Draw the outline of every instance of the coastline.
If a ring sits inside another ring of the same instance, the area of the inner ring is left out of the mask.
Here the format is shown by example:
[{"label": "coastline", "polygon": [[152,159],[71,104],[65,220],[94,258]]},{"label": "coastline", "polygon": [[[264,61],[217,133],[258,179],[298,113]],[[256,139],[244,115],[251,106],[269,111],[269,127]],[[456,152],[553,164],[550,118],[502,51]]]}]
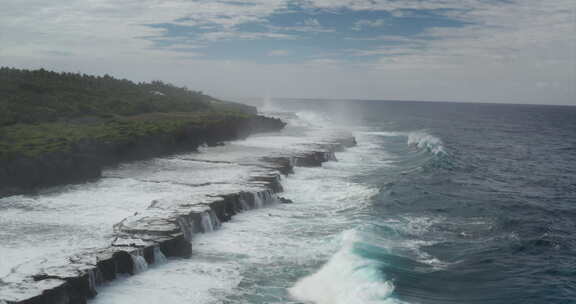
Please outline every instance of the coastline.
[{"label": "coastline", "polygon": [[[127,124],[110,128],[102,123],[88,127],[96,130],[83,131],[79,138],[71,140],[66,146],[53,151],[29,152],[35,148],[47,149],[52,143],[62,141],[63,134],[49,134],[58,138],[45,138],[38,144],[29,144],[20,152],[8,157],[0,157],[0,198],[12,195],[35,193],[38,189],[65,184],[72,184],[100,178],[105,167],[116,166],[122,163],[196,150],[203,145],[217,145],[225,141],[245,138],[253,134],[277,131],[284,127],[285,123],[278,119],[263,116],[240,114],[214,114],[196,117],[190,114],[164,113],[131,121],[127,120]],[[118,135],[103,135],[97,132],[104,127],[108,133],[117,132]],[[65,129],[82,127],[74,124],[65,126]]]},{"label": "coastline", "polygon": [[149,265],[164,261],[166,257],[189,257],[193,251],[191,241],[195,233],[205,233],[217,229],[221,223],[229,221],[235,214],[267,205],[279,203],[282,199],[276,195],[282,192],[281,176],[290,174],[295,166],[304,166],[308,167],[321,166],[323,162],[335,160],[335,153],[355,144],[355,139],[349,135],[341,135],[310,146],[304,151],[260,158],[267,170],[251,178],[250,186],[227,193],[220,193],[207,199],[206,197],[177,202],[154,201],[147,209],[123,220],[114,227],[115,238],[110,246],[75,255],[67,259],[66,263],[47,267],[40,272],[14,278],[13,281],[0,283],[0,291],[10,296],[4,299],[4,303],[83,303],[96,295],[96,286],[114,280],[123,274],[137,274]]}]

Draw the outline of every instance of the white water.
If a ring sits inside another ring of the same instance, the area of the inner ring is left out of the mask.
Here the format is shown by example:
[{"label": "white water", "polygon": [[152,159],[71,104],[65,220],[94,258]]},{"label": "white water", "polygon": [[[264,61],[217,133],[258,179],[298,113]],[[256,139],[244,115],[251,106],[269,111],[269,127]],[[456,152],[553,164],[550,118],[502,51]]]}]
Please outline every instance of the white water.
[{"label": "white water", "polygon": [[203,231],[204,232],[211,232],[215,230],[215,225],[213,224],[211,212],[206,212],[201,214],[201,223]]},{"label": "white water", "polygon": [[377,131],[373,131],[363,132],[364,134],[381,136],[392,137],[402,136],[407,138],[407,144],[410,146],[420,150],[427,150],[432,153],[437,155],[440,154],[445,154],[447,153],[444,147],[441,139],[435,136],[430,134],[425,130],[418,130],[420,131],[404,132],[395,132]]},{"label": "white water", "polygon": [[408,142],[407,140],[408,145],[417,147],[419,149],[426,149],[432,153],[437,155],[440,154],[447,154],[443,146],[441,139],[430,134],[425,131],[415,131],[408,133]]},{"label": "white water", "polygon": [[[351,253],[342,241],[350,227],[359,226],[367,210],[369,199],[378,190],[352,181],[352,177],[364,173],[368,173],[375,167],[387,166],[390,161],[389,156],[384,153],[375,153],[377,146],[373,141],[377,136],[358,133],[359,146],[337,154],[339,161],[326,163],[320,168],[295,168],[296,173],[283,180],[285,191],[281,195],[294,201],[294,204],[280,204],[239,214],[214,232],[195,236],[193,244],[194,254],[191,260],[178,260],[148,271],[144,275],[127,278],[124,282],[102,290],[95,303],[139,303],[153,299],[162,299],[163,304],[178,303],[293,303],[297,300],[318,303],[371,303],[368,298],[356,297],[360,292],[357,286],[370,289],[373,299],[389,296],[393,289],[393,284],[383,278],[374,277],[352,276],[354,268],[367,262]],[[329,302],[344,295],[355,298],[364,302]],[[317,285],[327,286],[323,293]],[[328,286],[334,281],[340,281],[336,285]],[[393,299],[387,299],[388,303],[393,303]],[[174,284],[164,284],[165,280]]]},{"label": "white water", "polygon": [[168,261],[166,257],[162,252],[158,246],[157,246],[155,247],[154,248],[154,265],[158,265],[166,263]]},{"label": "white water", "polygon": [[12,269],[17,270],[26,264],[39,262],[46,257],[65,257],[87,248],[105,246],[110,241],[112,226],[136,211],[147,207],[151,201],[174,193],[186,191],[187,187],[167,183],[151,184],[143,183],[130,178],[122,179],[105,178],[100,181],[81,185],[65,187],[62,191],[36,196],[16,196],[0,199],[0,222],[3,226],[0,230],[0,277],[7,275]]},{"label": "white water", "polygon": [[131,254],[131,256],[133,264],[133,269],[136,274],[140,273],[147,270],[148,269],[148,265],[145,259],[142,254],[141,252],[135,254]]},{"label": "white water", "polygon": [[393,283],[385,278],[379,271],[377,267],[376,262],[366,259],[354,254],[354,244],[362,240],[357,237],[354,230],[347,230],[342,235],[342,244],[340,249],[317,272],[298,281],[294,287],[290,288],[290,293],[294,298],[304,301],[310,301],[319,304],[356,304],[379,303],[401,303],[398,301],[390,298],[394,289]]},{"label": "white water", "polygon": [[264,205],[264,203],[262,199],[259,194],[258,192],[257,196],[256,194],[254,198],[255,200],[255,204],[256,208],[262,208]]}]

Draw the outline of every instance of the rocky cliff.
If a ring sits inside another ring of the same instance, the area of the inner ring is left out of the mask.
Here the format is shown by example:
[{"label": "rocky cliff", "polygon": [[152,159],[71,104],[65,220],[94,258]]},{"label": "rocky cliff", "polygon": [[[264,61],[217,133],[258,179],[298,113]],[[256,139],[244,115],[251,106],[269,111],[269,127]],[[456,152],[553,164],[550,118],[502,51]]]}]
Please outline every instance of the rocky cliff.
[{"label": "rocky cliff", "polygon": [[[131,124],[123,137],[100,136],[87,136],[73,142],[65,149],[32,154],[21,151],[9,157],[0,158],[0,197],[4,196],[31,192],[43,187],[71,183],[81,182],[101,176],[102,169],[106,166],[112,166],[121,162],[147,158],[185,151],[192,151],[203,145],[216,145],[224,141],[243,138],[255,133],[281,130],[285,124],[278,119],[254,115],[220,115],[218,119],[200,123],[193,121],[155,132],[131,132],[136,129]],[[49,141],[45,140],[44,146],[51,145]],[[31,145],[20,150],[35,148]]]}]

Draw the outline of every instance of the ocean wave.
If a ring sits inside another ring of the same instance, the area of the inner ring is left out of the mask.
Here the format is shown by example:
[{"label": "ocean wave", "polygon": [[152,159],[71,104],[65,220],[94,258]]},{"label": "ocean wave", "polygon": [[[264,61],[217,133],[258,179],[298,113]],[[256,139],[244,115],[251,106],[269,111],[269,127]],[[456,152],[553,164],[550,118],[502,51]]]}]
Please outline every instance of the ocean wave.
[{"label": "ocean wave", "polygon": [[362,134],[375,136],[394,137],[402,136],[407,138],[407,145],[415,148],[419,150],[425,150],[431,153],[436,155],[443,154],[448,154],[441,139],[429,133],[425,130],[419,130],[417,131],[411,131],[407,132],[397,131],[367,131],[361,132]]},{"label": "ocean wave", "polygon": [[409,132],[407,136],[408,137],[407,142],[408,145],[422,150],[426,150],[435,155],[447,154],[441,139],[430,134],[425,131],[415,131],[413,132]]},{"label": "ocean wave", "polygon": [[382,269],[384,262],[364,257],[357,252],[357,246],[362,242],[362,238],[356,230],[347,230],[342,233],[342,247],[317,272],[301,279],[289,291],[291,296],[300,301],[305,301],[317,304],[374,304],[378,303],[395,304],[405,303],[392,297],[395,287],[392,280],[388,279]]},{"label": "ocean wave", "polygon": [[[403,174],[416,173],[423,171],[440,169],[451,170],[463,166],[453,154],[448,152],[444,144],[443,140],[438,137],[431,134],[425,130],[418,130],[416,131],[363,131],[358,133],[366,137],[374,137],[397,138],[390,141],[387,140],[384,144],[385,147],[389,145],[393,147],[397,145],[398,141],[404,139],[408,150],[396,150],[395,164],[399,166],[404,167]],[[381,149],[379,153],[387,151]]]}]

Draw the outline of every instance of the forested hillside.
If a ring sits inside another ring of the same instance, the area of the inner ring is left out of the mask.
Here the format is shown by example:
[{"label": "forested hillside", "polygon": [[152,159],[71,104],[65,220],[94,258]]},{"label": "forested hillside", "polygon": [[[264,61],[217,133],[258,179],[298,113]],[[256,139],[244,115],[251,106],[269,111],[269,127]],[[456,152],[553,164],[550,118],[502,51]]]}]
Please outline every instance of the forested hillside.
[{"label": "forested hillside", "polygon": [[239,116],[255,114],[257,109],[245,105],[217,100],[200,92],[178,87],[159,81],[147,83],[136,83],[107,76],[95,76],[71,73],[57,73],[41,69],[32,71],[9,68],[0,68],[0,160],[22,156],[36,156],[48,152],[69,151],[79,141],[104,141],[111,142],[175,131],[186,124],[205,125]]},{"label": "forested hillside", "polygon": [[194,91],[158,81],[147,83],[137,83],[124,79],[118,79],[108,76],[95,76],[71,73],[57,73],[41,69],[32,71],[9,68],[0,68],[0,126],[4,126],[19,123],[36,123],[49,122],[89,116],[107,118],[115,116],[127,116],[146,113],[159,112],[190,112],[216,110],[252,111],[250,107],[217,100],[198,91]]}]

